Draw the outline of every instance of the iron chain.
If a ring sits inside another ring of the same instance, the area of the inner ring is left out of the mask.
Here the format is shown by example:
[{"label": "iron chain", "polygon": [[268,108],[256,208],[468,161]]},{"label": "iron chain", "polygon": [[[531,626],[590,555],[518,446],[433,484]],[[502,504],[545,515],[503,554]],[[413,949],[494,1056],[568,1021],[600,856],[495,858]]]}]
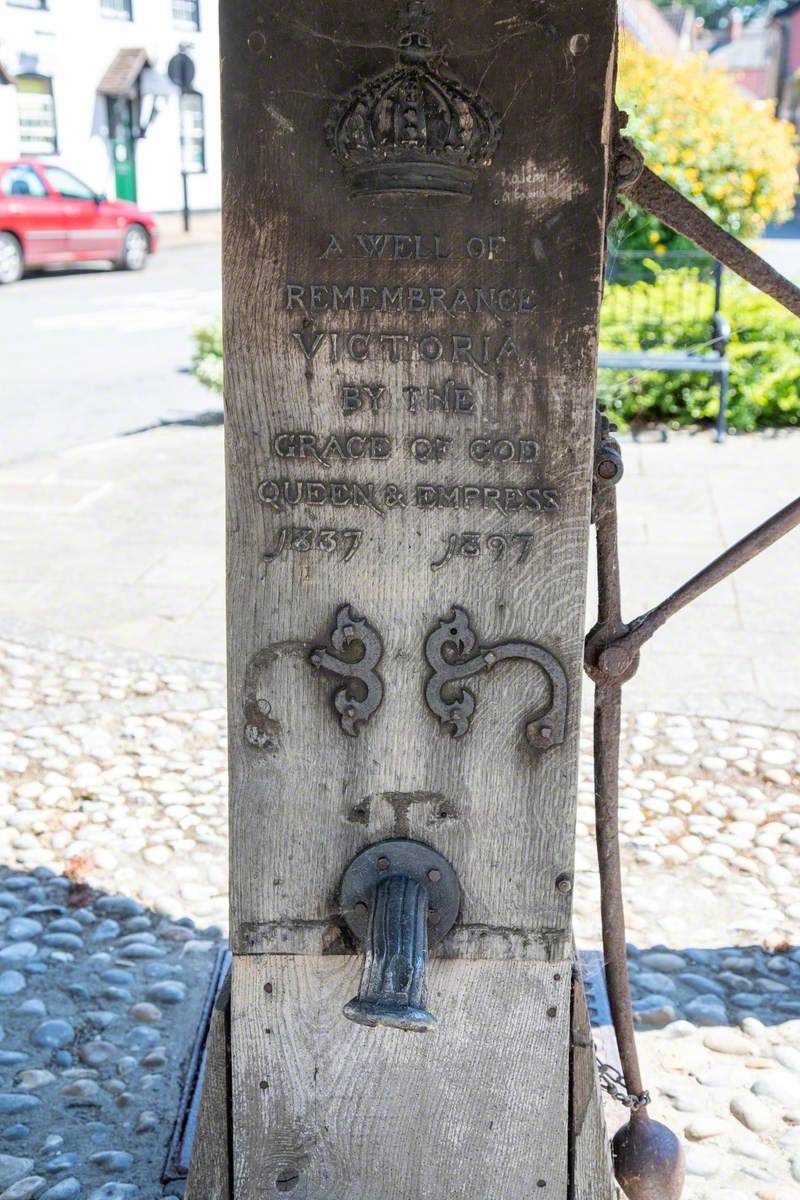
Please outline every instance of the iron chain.
[{"label": "iron chain", "polygon": [[650,1103],[650,1093],[645,1090],[639,1095],[628,1091],[622,1073],[615,1067],[596,1058],[601,1087],[622,1105],[634,1112]]}]

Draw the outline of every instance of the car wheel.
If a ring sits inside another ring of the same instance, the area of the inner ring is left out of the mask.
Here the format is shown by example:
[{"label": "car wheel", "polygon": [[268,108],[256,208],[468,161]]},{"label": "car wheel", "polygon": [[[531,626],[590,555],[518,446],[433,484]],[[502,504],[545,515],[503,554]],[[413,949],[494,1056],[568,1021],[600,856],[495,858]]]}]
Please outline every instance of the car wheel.
[{"label": "car wheel", "polygon": [[146,266],[149,253],[149,239],[146,231],[141,225],[132,225],[126,230],[121,256],[117,263],[118,270],[136,271],[141,270]]},{"label": "car wheel", "polygon": [[0,235],[0,285],[14,283],[21,278],[24,268],[24,261],[22,249],[18,239],[12,234],[3,231]]}]

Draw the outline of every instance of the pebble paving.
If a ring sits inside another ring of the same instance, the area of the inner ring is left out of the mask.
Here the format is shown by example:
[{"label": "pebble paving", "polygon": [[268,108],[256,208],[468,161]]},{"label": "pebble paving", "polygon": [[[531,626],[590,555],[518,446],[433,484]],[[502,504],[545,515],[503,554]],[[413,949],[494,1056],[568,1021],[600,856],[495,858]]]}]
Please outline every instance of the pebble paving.
[{"label": "pebble paving", "polygon": [[[0,642],[0,858],[0,1025],[0,1200],[155,1200],[168,1130],[161,1115],[175,1104],[187,1034],[195,1022],[227,907],[225,723],[221,678],[198,678],[187,665]],[[640,1046],[654,1113],[686,1140],[689,1200],[800,1200],[800,738],[761,726],[643,712],[624,719],[621,823],[633,993]],[[574,900],[577,943],[588,948],[599,944],[590,740],[582,741]],[[610,1103],[610,1123],[625,1115]]]}]

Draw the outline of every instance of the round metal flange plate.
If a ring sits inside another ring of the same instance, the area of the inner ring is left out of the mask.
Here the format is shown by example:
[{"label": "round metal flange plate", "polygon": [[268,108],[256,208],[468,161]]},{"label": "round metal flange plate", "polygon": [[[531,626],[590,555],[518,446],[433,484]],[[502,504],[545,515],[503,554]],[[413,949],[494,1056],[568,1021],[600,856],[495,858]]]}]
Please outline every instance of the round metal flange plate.
[{"label": "round metal flange plate", "polygon": [[428,941],[430,946],[436,945],[451,929],[456,919],[460,903],[460,890],[456,873],[447,859],[437,851],[424,843],[412,839],[396,838],[382,841],[367,847],[350,863],[343,876],[340,897],[341,913],[354,936],[361,942],[366,936],[372,892],[379,881],[391,875],[407,875],[426,887],[429,900]]}]

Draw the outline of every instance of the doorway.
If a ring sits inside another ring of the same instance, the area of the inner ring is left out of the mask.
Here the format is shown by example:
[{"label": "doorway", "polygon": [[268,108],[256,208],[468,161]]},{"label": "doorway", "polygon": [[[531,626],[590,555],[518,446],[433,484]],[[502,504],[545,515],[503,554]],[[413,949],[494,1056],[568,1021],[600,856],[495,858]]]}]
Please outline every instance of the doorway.
[{"label": "doorway", "polygon": [[135,155],[135,142],[133,132],[133,106],[131,100],[123,96],[108,97],[109,115],[109,133],[115,176],[115,192],[118,199],[136,202],[137,195]]}]

